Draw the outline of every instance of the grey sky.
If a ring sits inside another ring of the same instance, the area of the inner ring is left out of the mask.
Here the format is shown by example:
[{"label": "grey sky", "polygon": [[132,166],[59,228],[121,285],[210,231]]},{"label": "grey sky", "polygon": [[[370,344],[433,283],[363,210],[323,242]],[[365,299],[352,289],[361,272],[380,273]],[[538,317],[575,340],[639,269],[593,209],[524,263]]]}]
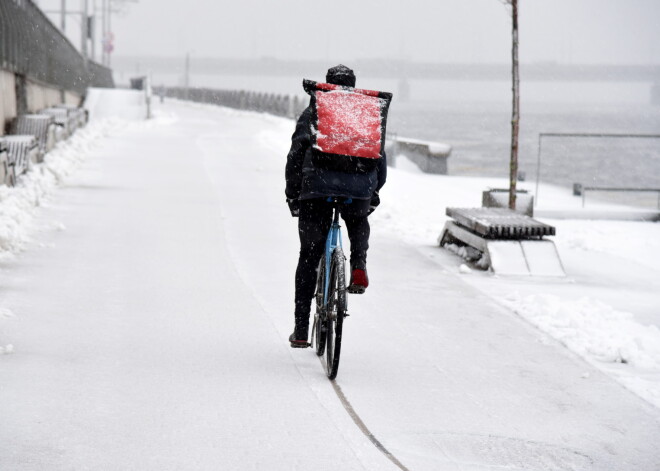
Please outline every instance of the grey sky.
[{"label": "grey sky", "polygon": [[[187,51],[198,57],[236,57],[251,58],[267,56],[285,59],[325,58],[331,63],[369,57],[400,58],[431,62],[487,62],[504,63],[510,60],[510,20],[508,9],[498,0],[294,0],[235,0],[231,2],[212,0],[139,0],[138,4],[129,4],[123,14],[114,16],[115,55],[126,56],[150,55],[182,57]],[[524,62],[554,61],[563,63],[660,64],[660,0],[520,0],[521,58]],[[40,0],[42,8],[58,8],[61,0]],[[67,0],[72,7],[81,0]]]}]

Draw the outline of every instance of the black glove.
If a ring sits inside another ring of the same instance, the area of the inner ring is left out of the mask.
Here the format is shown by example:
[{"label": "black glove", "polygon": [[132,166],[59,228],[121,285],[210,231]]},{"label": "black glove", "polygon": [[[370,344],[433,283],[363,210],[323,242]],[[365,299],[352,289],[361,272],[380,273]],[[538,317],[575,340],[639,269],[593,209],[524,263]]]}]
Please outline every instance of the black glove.
[{"label": "black glove", "polygon": [[300,201],[297,199],[287,199],[287,203],[289,207],[292,217],[299,217],[300,213]]},{"label": "black glove", "polygon": [[369,214],[373,213],[378,205],[380,204],[380,200],[378,191],[375,191],[371,198],[369,212]]}]

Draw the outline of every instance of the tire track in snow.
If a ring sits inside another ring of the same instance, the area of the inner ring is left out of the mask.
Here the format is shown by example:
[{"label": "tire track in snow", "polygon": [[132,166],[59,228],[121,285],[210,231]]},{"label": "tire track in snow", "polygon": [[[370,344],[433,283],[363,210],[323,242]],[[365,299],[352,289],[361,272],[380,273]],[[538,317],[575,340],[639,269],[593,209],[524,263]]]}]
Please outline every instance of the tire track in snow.
[{"label": "tire track in snow", "polygon": [[[403,471],[411,471],[402,463],[392,453],[388,451],[369,429],[352,406],[350,402],[339,385],[334,379],[331,383],[334,391],[341,403],[343,407],[349,415],[355,424],[359,429],[378,450],[389,460],[400,469]],[[323,360],[319,356],[319,358],[323,367]]]}]

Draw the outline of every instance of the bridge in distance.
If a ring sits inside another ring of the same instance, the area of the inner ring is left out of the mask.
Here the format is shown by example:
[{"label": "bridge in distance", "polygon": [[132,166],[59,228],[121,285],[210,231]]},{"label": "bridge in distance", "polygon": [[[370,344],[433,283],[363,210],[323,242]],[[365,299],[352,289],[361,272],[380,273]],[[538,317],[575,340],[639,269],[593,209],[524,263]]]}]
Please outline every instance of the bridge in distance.
[{"label": "bridge in distance", "polygon": [[[510,80],[511,73],[509,64],[426,63],[377,59],[357,59],[349,64],[364,76],[397,79],[479,80]],[[563,64],[547,62],[543,63],[521,64],[521,76],[524,81],[574,81],[645,82],[660,83],[660,65],[605,65],[583,64]],[[250,59],[208,58],[191,56],[189,60],[190,73],[194,74],[221,75],[290,76],[310,76],[328,68],[327,61],[286,61],[272,58]],[[116,57],[112,66],[117,72],[131,74],[151,72],[156,73],[184,72],[186,57],[145,57]]]}]

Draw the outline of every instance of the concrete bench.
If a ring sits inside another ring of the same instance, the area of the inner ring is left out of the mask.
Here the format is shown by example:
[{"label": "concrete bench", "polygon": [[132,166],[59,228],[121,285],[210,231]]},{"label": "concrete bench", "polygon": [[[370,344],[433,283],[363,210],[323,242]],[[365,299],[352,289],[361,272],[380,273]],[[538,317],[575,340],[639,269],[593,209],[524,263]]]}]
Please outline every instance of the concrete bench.
[{"label": "concrete bench", "polygon": [[12,126],[12,134],[17,135],[33,135],[37,140],[39,148],[38,162],[42,162],[44,155],[52,149],[56,143],[56,136],[57,126],[54,116],[45,114],[28,114],[17,117]]},{"label": "concrete bench", "polygon": [[446,223],[438,241],[441,247],[451,244],[470,247],[481,256],[480,265],[487,267],[496,274],[518,275],[565,276],[564,269],[553,242],[543,237],[555,235],[555,228],[523,214],[504,208],[446,208],[446,214],[454,220]]},{"label": "concrete bench", "polygon": [[439,174],[448,174],[448,168],[447,161],[451,153],[452,147],[448,144],[419,140],[400,137],[393,137],[389,144],[387,149],[389,162],[395,166],[395,159],[397,154],[404,155],[418,166],[424,173]]},{"label": "concrete bench", "polygon": [[[494,189],[492,188],[482,192],[482,207],[487,208],[509,208],[509,189]],[[524,214],[533,218],[534,202],[533,195],[529,194],[526,190],[517,190],[516,193],[516,205],[515,203],[516,212]]]},{"label": "concrete bench", "polygon": [[8,185],[7,181],[9,174],[8,159],[7,144],[1,136],[0,138],[0,185]]},{"label": "concrete bench", "polygon": [[15,186],[17,179],[30,168],[33,163],[37,163],[39,149],[36,138],[31,135],[8,135],[3,138],[7,146],[8,156],[8,172],[7,184],[10,186]]}]

